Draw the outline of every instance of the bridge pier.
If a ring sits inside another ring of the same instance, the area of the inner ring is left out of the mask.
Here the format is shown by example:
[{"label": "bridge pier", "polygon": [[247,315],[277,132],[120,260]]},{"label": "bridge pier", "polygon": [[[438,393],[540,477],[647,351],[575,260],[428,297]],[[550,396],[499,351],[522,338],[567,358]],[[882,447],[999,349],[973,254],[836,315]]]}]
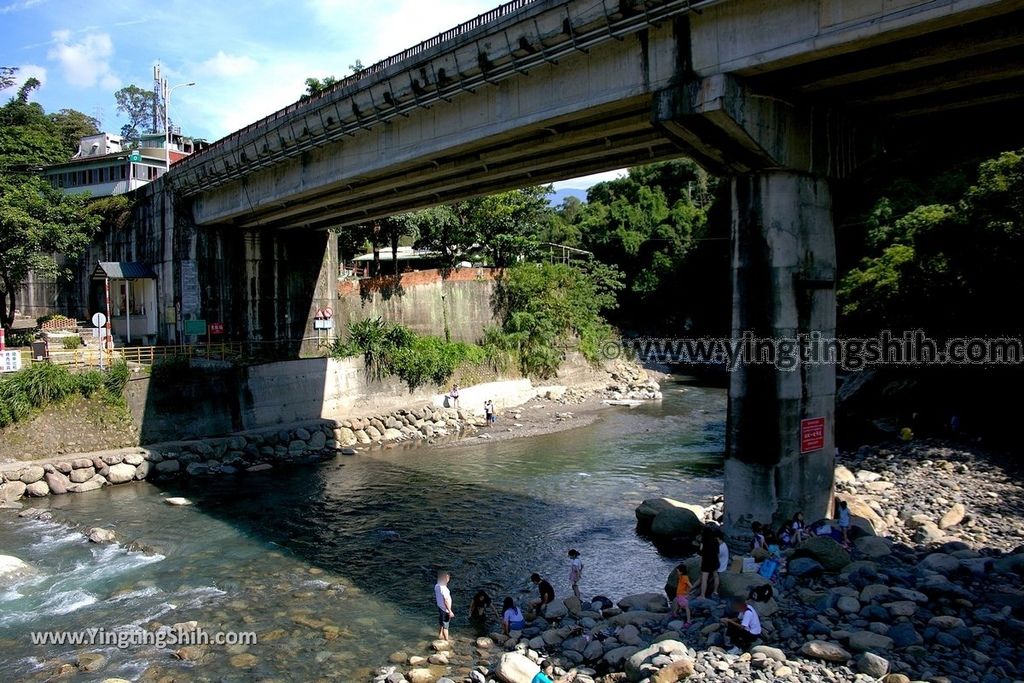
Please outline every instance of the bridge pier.
[{"label": "bridge pier", "polygon": [[[811,521],[828,515],[831,506],[834,460],[835,366],[795,363],[801,350],[790,341],[817,331],[824,339],[835,337],[836,309],[834,282],[836,262],[830,191],[826,179],[783,169],[736,175],[732,180],[732,338],[755,337],[747,349],[765,362],[741,362],[730,374],[725,472],[725,525],[730,538],[747,538],[753,520],[777,527],[799,510]],[[822,447],[808,453],[801,453],[801,419],[824,418],[825,427]]]}]

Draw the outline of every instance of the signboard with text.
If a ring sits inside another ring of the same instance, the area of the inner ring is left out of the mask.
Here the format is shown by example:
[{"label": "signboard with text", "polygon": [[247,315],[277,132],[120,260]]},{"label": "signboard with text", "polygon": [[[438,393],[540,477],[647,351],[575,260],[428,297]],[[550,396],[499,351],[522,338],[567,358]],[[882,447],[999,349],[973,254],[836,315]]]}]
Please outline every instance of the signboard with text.
[{"label": "signboard with text", "polygon": [[13,372],[21,370],[22,364],[21,352],[17,350],[5,350],[0,353],[0,372]]},{"label": "signboard with text", "polygon": [[210,322],[208,328],[209,326],[209,335],[220,335],[224,334],[224,324],[221,322]]},{"label": "signboard with text", "polygon": [[207,334],[207,324],[205,320],[186,320],[184,323],[184,335],[192,335],[201,336]]},{"label": "signboard with text", "polygon": [[825,417],[816,417],[801,420],[800,427],[800,454],[821,450],[825,445]]}]

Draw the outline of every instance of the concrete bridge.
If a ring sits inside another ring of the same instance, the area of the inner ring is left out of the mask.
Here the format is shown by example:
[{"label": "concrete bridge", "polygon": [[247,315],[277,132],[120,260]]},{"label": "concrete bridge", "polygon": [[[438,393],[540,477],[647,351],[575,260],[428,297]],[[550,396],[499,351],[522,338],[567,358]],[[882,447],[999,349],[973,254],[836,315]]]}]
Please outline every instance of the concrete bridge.
[{"label": "concrete bridge", "polygon": [[[912,144],[933,143],[980,128],[1002,130],[1020,116],[1024,76],[1024,1],[1007,0],[517,0],[240,130],[174,167],[163,185],[152,190],[146,222],[160,249],[152,258],[174,287],[161,301],[172,304],[182,293],[174,264],[181,253],[220,264],[205,280],[204,317],[225,317],[237,335],[272,336],[302,331],[310,310],[331,300],[332,271],[304,281],[294,271],[321,263],[324,239],[313,232],[484,193],[685,155],[732,179],[733,331],[775,338],[809,331],[834,334],[836,259],[829,184]],[[779,521],[801,508],[810,519],[826,514],[832,499],[835,368],[809,365],[791,373],[750,365],[731,377],[726,472],[727,525],[741,536],[753,519]],[[825,418],[824,447],[809,454],[799,453],[799,421],[813,416]]]}]

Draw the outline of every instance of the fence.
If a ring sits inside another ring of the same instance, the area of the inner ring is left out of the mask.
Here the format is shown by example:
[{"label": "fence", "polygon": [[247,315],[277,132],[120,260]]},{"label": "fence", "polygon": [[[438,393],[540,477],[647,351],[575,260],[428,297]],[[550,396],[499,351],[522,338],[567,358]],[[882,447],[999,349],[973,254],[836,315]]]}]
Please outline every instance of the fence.
[{"label": "fence", "polygon": [[29,349],[21,350],[23,368],[34,362],[47,362],[68,367],[99,367],[102,359],[104,365],[123,360],[132,366],[151,366],[161,361],[195,359],[234,362],[249,362],[279,360],[290,357],[296,358],[303,342],[316,342],[319,348],[324,348],[323,339],[313,338],[259,342],[229,342],[201,344],[127,347],[109,349],[83,348],[71,350],[50,350],[45,359],[35,359]]}]

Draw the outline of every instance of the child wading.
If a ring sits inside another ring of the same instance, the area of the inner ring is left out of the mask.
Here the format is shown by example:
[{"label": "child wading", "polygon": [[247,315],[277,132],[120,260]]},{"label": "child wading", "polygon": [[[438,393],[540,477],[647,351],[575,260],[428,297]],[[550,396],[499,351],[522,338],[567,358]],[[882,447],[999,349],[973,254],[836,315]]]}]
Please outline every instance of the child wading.
[{"label": "child wading", "polygon": [[839,504],[838,525],[842,534],[842,541],[844,546],[849,546],[849,532],[851,524],[851,514],[848,505],[846,501],[841,501]]},{"label": "child wading", "polygon": [[580,590],[578,585],[583,573],[583,564],[580,558],[580,553],[575,549],[570,549],[567,554],[571,561],[569,573],[569,579],[572,589],[574,595],[577,599],[581,598]]}]

